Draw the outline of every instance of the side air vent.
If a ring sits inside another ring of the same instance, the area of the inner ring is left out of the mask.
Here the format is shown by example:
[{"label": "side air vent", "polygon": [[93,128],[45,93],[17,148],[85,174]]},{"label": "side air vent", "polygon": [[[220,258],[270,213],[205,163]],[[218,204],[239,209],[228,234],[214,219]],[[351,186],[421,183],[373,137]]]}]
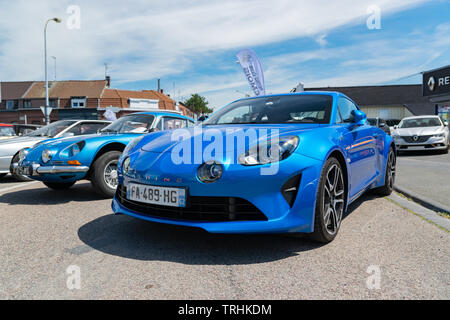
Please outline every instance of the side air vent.
[{"label": "side air vent", "polygon": [[286,201],[289,205],[291,207],[292,207],[294,203],[297,196],[298,191],[300,184],[301,178],[301,174],[293,177],[288,180],[283,186],[281,190],[283,196]]}]

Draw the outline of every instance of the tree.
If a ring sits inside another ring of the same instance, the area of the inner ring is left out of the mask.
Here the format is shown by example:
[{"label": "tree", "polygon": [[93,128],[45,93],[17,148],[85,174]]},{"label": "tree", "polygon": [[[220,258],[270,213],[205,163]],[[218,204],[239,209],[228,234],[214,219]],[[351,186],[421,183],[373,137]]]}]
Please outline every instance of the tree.
[{"label": "tree", "polygon": [[208,108],[208,102],[205,97],[202,96],[198,94],[192,94],[190,98],[184,102],[182,103],[187,106],[193,110],[198,113],[212,113],[213,111],[212,109]]}]

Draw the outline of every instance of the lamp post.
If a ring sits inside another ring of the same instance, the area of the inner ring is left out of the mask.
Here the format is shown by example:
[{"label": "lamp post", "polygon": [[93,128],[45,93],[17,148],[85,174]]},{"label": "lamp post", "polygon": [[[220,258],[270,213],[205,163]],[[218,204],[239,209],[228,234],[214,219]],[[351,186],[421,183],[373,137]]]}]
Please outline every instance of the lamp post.
[{"label": "lamp post", "polygon": [[51,21],[53,21],[57,23],[61,23],[62,20],[58,18],[51,18],[53,19],[48,19],[45,24],[44,31],[44,44],[45,74],[45,81],[46,99],[45,110],[44,114],[45,118],[45,123],[47,126],[50,122],[48,111],[49,104],[48,87],[47,66],[47,39],[46,35],[48,23]]}]

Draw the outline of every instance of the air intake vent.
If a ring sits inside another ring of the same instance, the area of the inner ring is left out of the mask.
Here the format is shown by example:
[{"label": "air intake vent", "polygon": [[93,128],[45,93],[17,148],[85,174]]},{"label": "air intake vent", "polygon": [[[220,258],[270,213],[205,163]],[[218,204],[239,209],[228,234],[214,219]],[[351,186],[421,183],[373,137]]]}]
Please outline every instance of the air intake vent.
[{"label": "air intake vent", "polygon": [[289,205],[291,207],[292,207],[295,201],[298,191],[300,184],[301,178],[301,174],[300,174],[289,179],[283,186],[281,191],[284,198]]}]

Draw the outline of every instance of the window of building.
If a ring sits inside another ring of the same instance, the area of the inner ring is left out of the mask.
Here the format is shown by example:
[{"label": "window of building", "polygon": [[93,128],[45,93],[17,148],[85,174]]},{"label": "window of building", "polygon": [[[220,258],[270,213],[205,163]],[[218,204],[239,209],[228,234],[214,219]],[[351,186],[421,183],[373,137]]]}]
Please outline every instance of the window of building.
[{"label": "window of building", "polygon": [[7,100],[6,103],[6,110],[13,110],[18,109],[19,105],[19,101],[17,100]]},{"label": "window of building", "polygon": [[32,104],[31,100],[24,100],[23,103],[23,108],[32,108]]},{"label": "window of building", "polygon": [[86,106],[86,98],[72,98],[71,101],[71,107],[74,108],[85,108]]}]

